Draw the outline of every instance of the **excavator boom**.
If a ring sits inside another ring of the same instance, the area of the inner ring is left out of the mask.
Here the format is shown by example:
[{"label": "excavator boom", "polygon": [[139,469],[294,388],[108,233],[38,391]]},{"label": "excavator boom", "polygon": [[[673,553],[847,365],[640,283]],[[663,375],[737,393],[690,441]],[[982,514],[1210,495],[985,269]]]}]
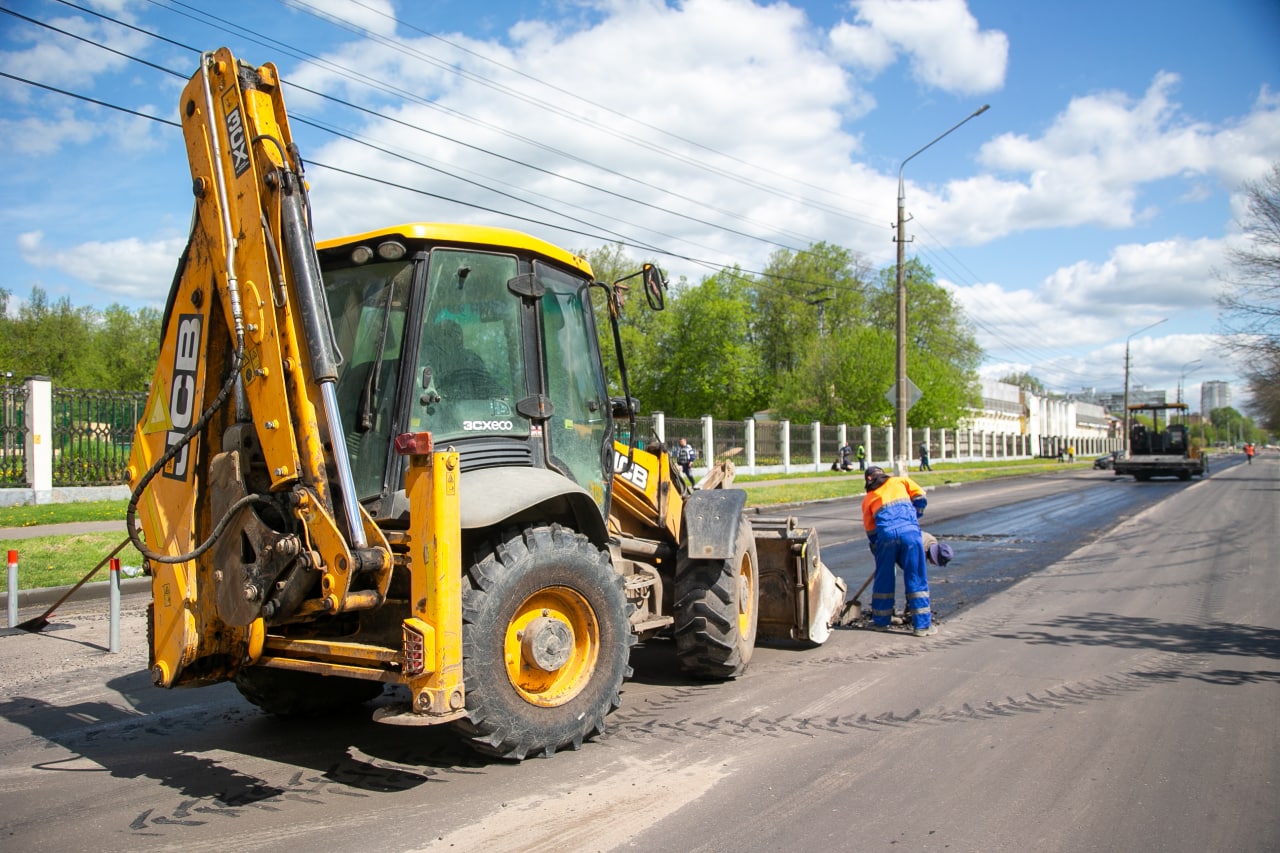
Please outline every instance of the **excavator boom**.
[{"label": "excavator boom", "polygon": [[133,537],[138,516],[153,577],[153,680],[166,687],[191,679],[219,679],[260,652],[267,623],[310,613],[337,613],[376,605],[385,594],[392,563],[387,540],[354,498],[344,442],[328,438],[342,435],[332,389],[341,357],[335,348],[318,271],[301,164],[291,138],[275,66],[249,67],[224,50],[205,55],[179,102],[195,200],[192,229],[164,311],[161,350],[145,416],[137,428],[129,470],[134,493],[128,514]]}]

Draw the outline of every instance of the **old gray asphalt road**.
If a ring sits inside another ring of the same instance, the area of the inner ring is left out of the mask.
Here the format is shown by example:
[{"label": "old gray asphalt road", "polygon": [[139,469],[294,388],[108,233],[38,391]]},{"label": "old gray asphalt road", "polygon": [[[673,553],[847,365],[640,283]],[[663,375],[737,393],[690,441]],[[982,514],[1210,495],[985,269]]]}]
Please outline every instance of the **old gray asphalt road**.
[{"label": "old gray asphalt road", "polygon": [[[642,651],[608,736],[577,751],[515,765],[477,760],[440,731],[380,727],[360,715],[336,722],[282,723],[256,713],[224,685],[199,691],[157,691],[147,685],[140,612],[133,610],[120,656],[105,655],[106,622],[65,612],[44,635],[0,636],[0,845],[13,850],[261,849],[598,850],[1264,850],[1280,848],[1279,595],[1280,459],[1270,455],[1190,484],[1077,480],[1075,485],[1016,486],[1023,507],[1043,496],[1051,511],[1026,513],[1026,536],[1037,544],[1017,554],[1036,569],[1000,591],[958,608],[932,640],[843,630],[817,650],[761,649],[744,679],[712,686],[671,676],[662,643]],[[1085,546],[1061,553],[1043,526],[1070,526],[1086,513],[1052,511],[1064,491],[1120,501],[1117,526],[1089,530]],[[930,501],[941,523],[990,532],[1009,523],[997,496],[972,513],[940,494]],[[974,537],[962,543],[1001,550],[1008,541]]]}]

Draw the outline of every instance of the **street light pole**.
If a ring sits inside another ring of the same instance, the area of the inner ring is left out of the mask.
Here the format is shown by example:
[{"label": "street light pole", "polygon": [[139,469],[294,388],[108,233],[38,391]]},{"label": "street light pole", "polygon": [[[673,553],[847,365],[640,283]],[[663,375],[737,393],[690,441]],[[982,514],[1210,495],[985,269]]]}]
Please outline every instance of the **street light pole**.
[{"label": "street light pole", "polygon": [[907,319],[907,305],[904,268],[905,258],[905,196],[903,170],[908,162],[954,131],[967,122],[988,110],[990,105],[985,104],[968,116],[904,159],[900,165],[898,180],[896,294],[897,298],[896,363],[896,383],[895,406],[896,416],[894,476],[904,476],[910,468],[910,449],[908,445],[907,413],[909,408],[908,383],[906,365]]},{"label": "street light pole", "polygon": [[1177,392],[1177,402],[1181,403],[1182,401],[1183,381],[1186,375],[1188,375],[1188,368],[1194,365],[1199,364],[1203,361],[1200,358],[1186,363],[1181,367],[1178,387]]},{"label": "street light pole", "polygon": [[1131,333],[1126,339],[1125,356],[1124,403],[1123,421],[1124,427],[1123,443],[1125,459],[1130,456],[1130,422],[1129,399],[1130,357],[1130,340],[1135,336],[1167,321],[1167,317]]}]

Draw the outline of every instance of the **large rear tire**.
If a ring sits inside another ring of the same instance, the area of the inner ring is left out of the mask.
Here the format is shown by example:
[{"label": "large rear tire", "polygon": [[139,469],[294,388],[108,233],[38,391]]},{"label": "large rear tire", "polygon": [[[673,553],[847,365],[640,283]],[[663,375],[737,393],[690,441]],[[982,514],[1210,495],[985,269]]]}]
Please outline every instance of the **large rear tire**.
[{"label": "large rear tire", "polygon": [[312,673],[262,667],[250,667],[241,670],[235,675],[234,682],[238,690],[245,699],[268,713],[282,717],[315,716],[351,709],[382,695],[384,686],[381,682],[320,675]]},{"label": "large rear tire", "polygon": [[555,524],[510,530],[468,569],[469,582],[463,589],[463,653],[467,717],[453,724],[474,749],[486,754],[519,761],[530,755],[549,756],[561,748],[579,749],[583,741],[605,730],[605,716],[620,705],[620,686],[630,671],[628,660],[633,639],[621,577],[614,571],[607,555],[581,535]]},{"label": "large rear tire", "polygon": [[682,545],[678,557],[675,584],[675,635],[677,655],[684,671],[704,678],[729,679],[744,673],[753,653],[757,630],[759,603],[758,559],[753,530],[749,521],[740,517],[734,556],[724,560],[690,559],[686,545]]}]

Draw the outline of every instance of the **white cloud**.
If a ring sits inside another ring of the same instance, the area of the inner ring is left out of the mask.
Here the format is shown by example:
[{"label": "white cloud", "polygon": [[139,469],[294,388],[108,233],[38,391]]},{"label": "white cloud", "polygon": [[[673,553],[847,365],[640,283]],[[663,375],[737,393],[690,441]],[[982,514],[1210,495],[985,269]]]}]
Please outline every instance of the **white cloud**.
[{"label": "white cloud", "polygon": [[[762,7],[734,0],[691,0],[679,7],[619,3],[611,15],[578,32],[523,26],[510,47],[447,37],[499,65],[431,41],[408,42],[403,52],[375,50],[345,51],[335,61],[434,97],[434,105],[401,102],[396,118],[510,158],[498,159],[400,125],[376,123],[365,132],[384,145],[544,200],[627,235],[721,262],[758,262],[771,248],[680,217],[680,213],[780,240],[779,228],[799,233],[784,239],[795,246],[828,237],[828,215],[795,200],[760,191],[758,183],[780,186],[793,196],[840,192],[830,203],[843,205],[843,185],[866,175],[848,161],[858,142],[840,128],[852,98],[845,73],[827,57],[802,12],[784,5]],[[326,234],[349,232],[390,221],[448,216],[501,221],[501,217],[450,209],[433,200],[385,191],[371,194],[367,183],[318,172],[313,180],[319,230]],[[550,221],[556,218],[341,141],[309,153],[315,160]],[[488,79],[493,85],[449,75],[419,60],[422,52]],[[549,233],[531,224],[514,224],[575,248],[599,244],[594,237]],[[314,87],[333,89],[329,73],[310,68],[286,75]],[[812,184],[802,188],[768,170]],[[536,163],[547,172],[532,172],[521,163]],[[470,123],[447,111],[456,109],[475,120]]]},{"label": "white cloud", "polygon": [[1280,100],[1264,90],[1256,102],[1255,110],[1239,122],[1222,128],[1188,120],[1172,98],[1179,76],[1162,71],[1139,100],[1114,91],[1074,98],[1038,139],[1025,134],[1005,133],[982,146],[979,160],[990,169],[1027,174],[1026,179],[1005,187],[985,186],[986,205],[973,196],[965,209],[999,236],[1025,230],[1096,224],[1114,228],[1129,227],[1157,211],[1141,205],[1140,187],[1166,178],[1208,176],[1232,187],[1246,177],[1255,177],[1280,157]]},{"label": "white cloud", "polygon": [[[15,76],[56,87],[85,86],[103,75],[121,70],[128,65],[127,55],[140,53],[150,40],[145,35],[95,19],[79,17],[65,17],[49,20],[50,26],[81,36],[87,41],[70,38],[53,31],[35,30],[29,27],[14,29],[14,38],[29,46],[17,50],[0,52],[0,68]],[[6,95],[22,101],[28,98],[33,90],[22,86],[6,87]],[[120,53],[105,50],[94,43],[102,44]]]},{"label": "white cloud", "polygon": [[149,242],[134,238],[108,242],[89,241],[67,248],[48,247],[43,232],[33,231],[18,235],[17,242],[22,259],[32,267],[53,269],[86,283],[111,297],[127,297],[163,304],[178,259],[187,240],[183,237]]},{"label": "white cloud", "polygon": [[908,57],[912,74],[921,84],[944,91],[962,94],[973,94],[993,91],[1002,87],[1008,60],[1008,37],[1001,31],[981,29],[964,0],[856,0],[851,4],[855,13],[854,22],[842,22],[832,30],[830,38],[834,54],[844,62],[876,74],[892,63],[895,49]]},{"label": "white cloud", "polygon": [[89,142],[101,132],[100,125],[77,115],[69,109],[61,109],[48,118],[30,117],[18,120],[0,119],[0,137],[6,140],[11,152],[23,155],[30,154],[47,154],[56,151],[65,144],[83,144]]}]

